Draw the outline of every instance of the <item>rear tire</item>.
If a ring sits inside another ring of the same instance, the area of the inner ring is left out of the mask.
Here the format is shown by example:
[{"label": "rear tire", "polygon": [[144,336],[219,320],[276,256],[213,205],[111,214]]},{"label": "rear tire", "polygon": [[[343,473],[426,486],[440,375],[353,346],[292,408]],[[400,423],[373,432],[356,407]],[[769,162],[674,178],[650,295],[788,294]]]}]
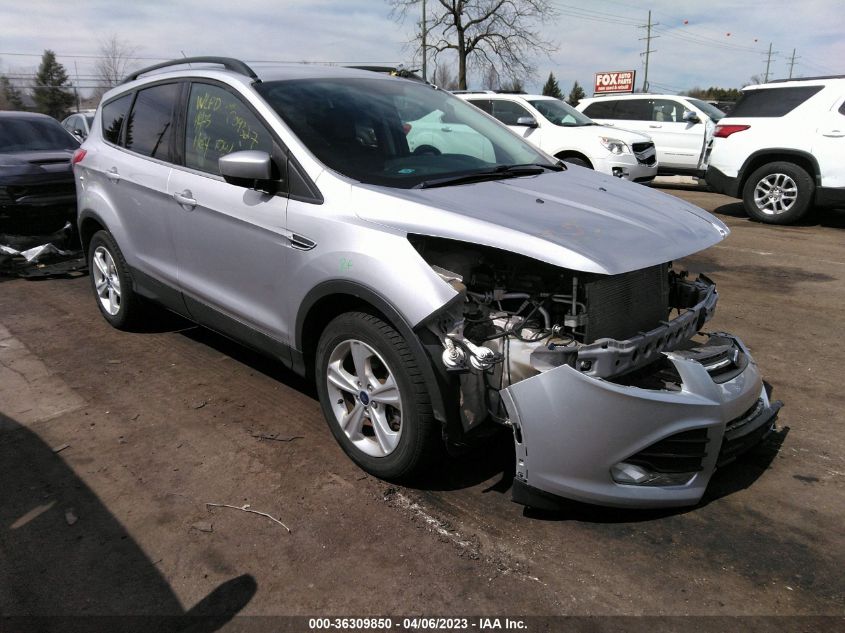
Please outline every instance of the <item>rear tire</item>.
[{"label": "rear tire", "polygon": [[811,207],[814,196],[815,185],[810,174],[800,166],[786,161],[777,161],[761,166],[752,173],[743,187],[743,203],[746,211],[750,217],[759,221],[772,224],[790,224],[796,222],[806,215]]},{"label": "rear tire", "polygon": [[141,309],[140,299],[134,292],[129,270],[121,251],[110,233],[101,229],[93,235],[88,246],[88,262],[92,287],[101,314],[115,329],[128,330],[139,321]]},{"label": "rear tire", "polygon": [[332,433],[347,455],[365,471],[384,479],[408,478],[419,473],[434,454],[439,438],[426,383],[415,358],[403,337],[391,325],[372,315],[360,312],[351,312],[340,315],[330,322],[321,336],[316,353],[316,383],[322,410]]}]

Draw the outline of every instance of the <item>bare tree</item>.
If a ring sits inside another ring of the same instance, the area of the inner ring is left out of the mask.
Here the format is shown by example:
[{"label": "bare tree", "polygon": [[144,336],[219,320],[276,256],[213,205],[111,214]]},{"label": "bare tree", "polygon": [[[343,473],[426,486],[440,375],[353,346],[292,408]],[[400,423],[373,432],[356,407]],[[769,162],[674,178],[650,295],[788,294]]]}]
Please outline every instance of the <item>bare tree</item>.
[{"label": "bare tree", "polygon": [[100,57],[96,63],[95,72],[98,87],[95,91],[95,95],[98,99],[106,92],[119,84],[128,73],[133,64],[134,58],[137,52],[137,48],[121,40],[115,35],[111,35],[100,43]]},{"label": "bare tree", "polygon": [[489,65],[483,73],[482,76],[482,88],[486,90],[498,90],[501,83],[499,73],[493,65]]},{"label": "bare tree", "polygon": [[451,67],[445,63],[441,62],[437,62],[431,79],[433,84],[444,90],[453,90],[458,89],[458,84],[457,79]]},{"label": "bare tree", "polygon": [[[428,47],[432,52],[436,64],[439,55],[448,52],[456,55],[458,62],[458,84],[460,89],[466,89],[468,68],[494,66],[500,75],[523,80],[534,74],[535,67],[532,61],[538,54],[548,54],[557,49],[556,45],[542,38],[538,30],[539,24],[557,18],[558,12],[551,0],[430,0],[429,6],[434,5],[427,18]],[[387,0],[393,7],[395,17],[402,22],[421,0]],[[417,33],[413,41],[421,45],[422,33]]]}]

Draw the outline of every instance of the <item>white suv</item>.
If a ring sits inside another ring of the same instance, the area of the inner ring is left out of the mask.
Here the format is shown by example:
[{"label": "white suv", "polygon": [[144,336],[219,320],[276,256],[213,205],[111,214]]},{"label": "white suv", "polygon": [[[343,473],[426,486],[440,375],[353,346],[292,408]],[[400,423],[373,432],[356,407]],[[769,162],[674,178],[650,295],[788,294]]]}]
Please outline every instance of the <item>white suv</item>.
[{"label": "white suv", "polygon": [[649,135],[654,141],[661,174],[688,174],[697,176],[703,173],[703,154],[718,121],[726,115],[714,106],[698,99],[675,95],[643,94],[623,94],[582,99],[578,104],[577,109],[601,124],[631,130]]},{"label": "white suv", "polygon": [[525,139],[546,152],[568,163],[590,168],[600,172],[638,182],[649,182],[656,176],[658,167],[654,144],[648,136],[599,125],[564,102],[556,98],[540,95],[486,92],[455,92],[457,96],[478,107],[502,122]]},{"label": "white suv", "polygon": [[747,213],[755,219],[772,224],[787,224],[800,220],[813,205],[825,206],[845,204],[845,76],[778,81],[747,87],[729,118],[723,119],[717,127],[709,153],[706,177],[708,185],[716,192],[742,198]]}]

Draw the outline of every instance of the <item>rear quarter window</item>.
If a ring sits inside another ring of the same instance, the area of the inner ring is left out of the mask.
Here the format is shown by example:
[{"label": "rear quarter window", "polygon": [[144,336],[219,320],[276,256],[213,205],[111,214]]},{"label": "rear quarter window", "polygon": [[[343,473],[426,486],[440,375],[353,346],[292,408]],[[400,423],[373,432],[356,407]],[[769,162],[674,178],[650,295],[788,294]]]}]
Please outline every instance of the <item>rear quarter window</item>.
[{"label": "rear quarter window", "polygon": [[595,102],[588,105],[583,112],[592,119],[614,119],[614,108],[615,102],[611,101],[604,101],[602,102]]},{"label": "rear quarter window", "polygon": [[731,112],[730,116],[747,118],[764,117],[778,117],[786,115],[824,88],[821,86],[797,86],[799,87],[767,88],[745,91]]},{"label": "rear quarter window", "polygon": [[119,144],[121,130],[130,106],[132,98],[132,92],[114,100],[104,105],[102,111],[102,133],[105,140],[114,144]]},{"label": "rear quarter window", "polygon": [[170,143],[172,135],[174,107],[179,95],[180,85],[175,83],[158,85],[138,91],[136,99],[126,124],[124,136],[126,148],[143,155],[164,160],[170,160]]}]

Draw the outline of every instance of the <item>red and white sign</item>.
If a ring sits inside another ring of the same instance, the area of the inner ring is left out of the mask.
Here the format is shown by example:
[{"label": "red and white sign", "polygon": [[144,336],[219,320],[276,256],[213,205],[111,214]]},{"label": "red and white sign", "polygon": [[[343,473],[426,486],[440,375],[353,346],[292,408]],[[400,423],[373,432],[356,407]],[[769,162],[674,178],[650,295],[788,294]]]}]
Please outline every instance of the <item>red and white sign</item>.
[{"label": "red and white sign", "polygon": [[634,91],[635,77],[635,70],[629,70],[627,71],[618,71],[600,72],[595,74],[595,83],[594,94],[623,93],[631,93]]}]

